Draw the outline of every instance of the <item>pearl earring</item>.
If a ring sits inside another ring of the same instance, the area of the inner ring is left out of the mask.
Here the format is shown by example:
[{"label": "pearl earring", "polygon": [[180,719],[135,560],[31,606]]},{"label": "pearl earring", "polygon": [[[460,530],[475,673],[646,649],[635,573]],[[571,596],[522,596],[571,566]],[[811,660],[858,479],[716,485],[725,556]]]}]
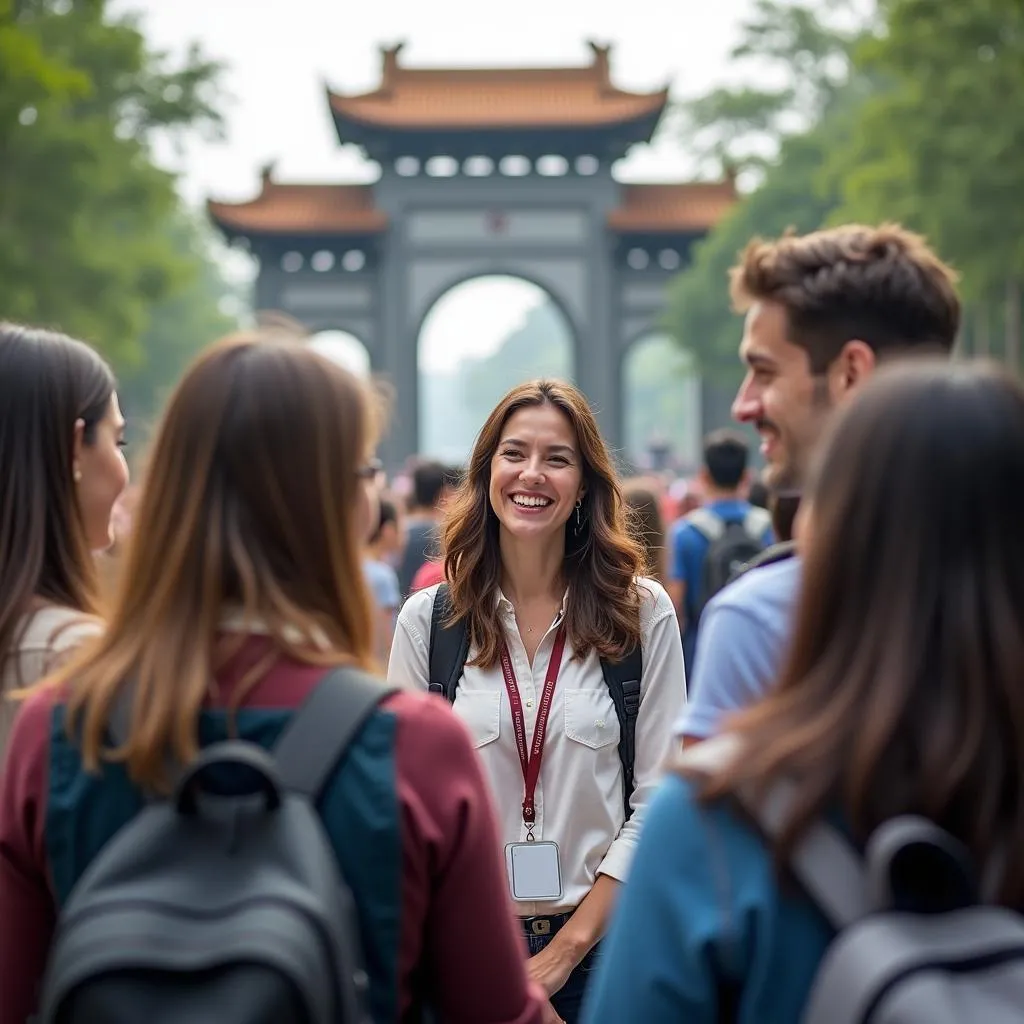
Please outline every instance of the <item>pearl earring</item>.
[{"label": "pearl earring", "polygon": [[76,467],[73,472],[73,478],[76,483],[80,482],[82,478],[81,470]]}]

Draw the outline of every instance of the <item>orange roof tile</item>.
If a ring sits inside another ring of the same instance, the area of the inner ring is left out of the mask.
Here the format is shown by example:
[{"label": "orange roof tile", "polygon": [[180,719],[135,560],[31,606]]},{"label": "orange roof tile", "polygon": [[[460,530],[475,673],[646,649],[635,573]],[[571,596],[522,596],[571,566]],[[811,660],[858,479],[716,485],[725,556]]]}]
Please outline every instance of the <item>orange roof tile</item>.
[{"label": "orange roof tile", "polygon": [[237,204],[211,201],[207,203],[210,216],[223,228],[230,231],[260,233],[331,234],[355,234],[379,232],[387,227],[387,215],[375,208],[372,186],[329,184],[284,184],[273,182],[265,172],[261,193],[253,201]]},{"label": "orange roof tile", "polygon": [[647,232],[708,230],[716,224],[738,200],[734,181],[727,180],[722,182],[699,182],[664,184],[636,184],[623,186],[621,206],[609,213],[608,226],[619,232]]},{"label": "orange roof tile", "polygon": [[609,49],[591,44],[595,56],[591,66],[563,68],[491,68],[431,69],[402,67],[397,60],[401,45],[383,52],[382,84],[378,89],[357,96],[328,92],[330,107],[337,117],[367,125],[395,129],[442,129],[594,127],[628,123],[660,114],[668,99],[668,89],[648,94],[631,93],[612,86],[609,74]]}]

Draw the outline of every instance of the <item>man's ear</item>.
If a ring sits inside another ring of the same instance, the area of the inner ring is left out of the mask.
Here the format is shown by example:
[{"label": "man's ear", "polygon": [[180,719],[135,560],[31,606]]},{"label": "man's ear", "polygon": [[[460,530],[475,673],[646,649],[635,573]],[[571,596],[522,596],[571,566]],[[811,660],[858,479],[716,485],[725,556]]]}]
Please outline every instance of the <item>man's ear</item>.
[{"label": "man's ear", "polygon": [[830,391],[834,400],[840,400],[871,376],[876,368],[876,355],[871,346],[858,339],[847,342],[834,362],[829,375]]}]

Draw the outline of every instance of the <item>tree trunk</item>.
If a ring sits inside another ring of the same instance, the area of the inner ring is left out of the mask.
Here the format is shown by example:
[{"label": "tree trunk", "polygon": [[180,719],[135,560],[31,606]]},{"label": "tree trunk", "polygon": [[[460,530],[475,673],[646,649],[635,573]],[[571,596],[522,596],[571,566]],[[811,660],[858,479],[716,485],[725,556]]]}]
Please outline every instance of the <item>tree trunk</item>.
[{"label": "tree trunk", "polygon": [[972,354],[978,357],[985,358],[990,357],[992,346],[992,312],[990,303],[986,300],[977,306],[973,317],[972,346]]},{"label": "tree trunk", "polygon": [[1012,278],[1007,280],[1006,293],[1005,332],[1005,362],[1015,372],[1019,372],[1020,368],[1022,319],[1021,291],[1019,282]]}]

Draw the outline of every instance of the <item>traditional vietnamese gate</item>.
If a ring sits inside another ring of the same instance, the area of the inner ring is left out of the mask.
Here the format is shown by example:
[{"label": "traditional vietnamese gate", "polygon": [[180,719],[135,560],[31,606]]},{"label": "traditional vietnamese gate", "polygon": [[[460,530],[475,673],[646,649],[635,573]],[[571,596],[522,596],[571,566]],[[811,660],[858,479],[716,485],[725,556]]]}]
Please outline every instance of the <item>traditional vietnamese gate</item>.
[{"label": "traditional vietnamese gate", "polygon": [[622,361],[631,344],[657,330],[667,281],[689,260],[691,248],[736,200],[735,182],[624,185],[613,178],[612,167],[633,145],[650,140],[667,104],[668,90],[639,95],[615,88],[610,79],[609,48],[593,45],[590,66],[552,69],[420,69],[400,64],[401,45],[382,50],[382,81],[376,90],[356,96],[329,92],[327,97],[340,142],[357,144],[382,170],[375,185],[282,183],[265,168],[260,195],[246,204],[208,203],[210,216],[228,239],[247,246],[259,262],[255,308],[284,311],[314,330],[344,330],[364,342],[373,370],[389,379],[396,392],[395,420],[381,454],[392,467],[418,450],[417,344],[423,319],[439,296],[463,281],[485,275],[510,275],[537,283],[563,309],[573,330],[575,380],[588,396],[610,443],[620,445],[623,434]]}]

